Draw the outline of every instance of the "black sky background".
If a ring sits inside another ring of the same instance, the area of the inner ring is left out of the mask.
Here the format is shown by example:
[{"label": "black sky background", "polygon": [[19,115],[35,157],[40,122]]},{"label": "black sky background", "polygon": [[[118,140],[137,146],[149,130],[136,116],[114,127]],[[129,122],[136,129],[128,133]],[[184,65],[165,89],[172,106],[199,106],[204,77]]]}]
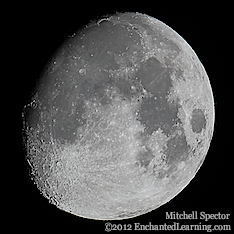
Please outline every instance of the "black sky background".
[{"label": "black sky background", "polygon": [[[140,3],[123,7],[116,3],[108,5],[100,2],[93,4],[89,2],[73,2],[73,4],[66,2],[54,4],[50,3],[44,4],[39,1],[23,3],[19,2],[6,7],[6,15],[3,21],[3,29],[7,31],[2,36],[5,41],[2,45],[7,54],[4,58],[6,74],[3,78],[4,82],[2,86],[3,99],[3,105],[6,105],[5,113],[8,130],[5,136],[8,158],[11,164],[5,181],[9,187],[6,191],[6,200],[11,199],[6,212],[6,218],[11,222],[8,226],[9,230],[14,229],[25,230],[26,234],[32,228],[43,233],[56,233],[73,231],[73,233],[83,233],[82,228],[88,233],[99,231],[104,233],[105,221],[95,221],[75,216],[62,211],[50,204],[39,192],[36,187],[30,179],[25,161],[25,153],[23,149],[21,136],[22,120],[21,115],[23,107],[30,97],[30,93],[48,60],[66,38],[91,20],[97,19],[103,15],[128,11],[144,13],[159,19],[176,31],[187,41],[197,54],[209,77],[214,95],[216,113],[214,134],[208,154],[203,164],[195,177],[183,191],[169,202],[156,210],[142,216],[122,221],[111,221],[112,223],[131,224],[138,222],[142,224],[154,224],[173,223],[165,219],[166,213],[173,211],[191,213],[191,211],[203,211],[207,213],[231,213],[233,178],[231,167],[232,152],[227,150],[229,138],[228,134],[232,125],[225,126],[230,112],[227,103],[229,99],[223,102],[223,94],[229,85],[224,79],[228,79],[226,72],[228,65],[222,60],[228,57],[226,53],[230,47],[226,47],[230,42],[227,29],[223,29],[223,25],[229,22],[227,14],[228,6],[198,6],[190,4],[185,7],[178,5],[159,4],[155,6]],[[231,222],[222,222],[209,222],[206,224],[231,224]],[[196,224],[196,222],[178,221],[182,223]]]}]

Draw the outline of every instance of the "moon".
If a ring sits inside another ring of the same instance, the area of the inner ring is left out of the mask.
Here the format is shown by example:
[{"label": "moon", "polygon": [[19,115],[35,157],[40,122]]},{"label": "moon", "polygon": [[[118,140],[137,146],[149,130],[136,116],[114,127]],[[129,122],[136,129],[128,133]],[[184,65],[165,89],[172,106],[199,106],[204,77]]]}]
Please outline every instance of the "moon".
[{"label": "moon", "polygon": [[61,45],[48,62],[23,109],[23,140],[26,151],[26,158],[30,168],[30,175],[43,196],[60,209],[77,216],[100,220],[114,220],[132,218],[154,210],[168,202],[181,192],[193,178],[202,164],[210,146],[214,127],[214,102],[210,81],[202,64],[196,54],[185,40],[171,28],[160,21],[145,14],[128,12],[110,15],[94,21],[79,29]]}]

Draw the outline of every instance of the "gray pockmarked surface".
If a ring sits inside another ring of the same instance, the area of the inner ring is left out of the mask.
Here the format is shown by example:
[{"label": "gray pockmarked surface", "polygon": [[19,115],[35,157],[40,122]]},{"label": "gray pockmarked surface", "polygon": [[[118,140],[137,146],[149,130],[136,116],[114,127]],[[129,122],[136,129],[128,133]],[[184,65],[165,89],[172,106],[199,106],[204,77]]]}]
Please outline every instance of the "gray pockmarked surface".
[{"label": "gray pockmarked surface", "polygon": [[213,132],[214,122],[214,104],[212,92],[208,77],[201,63],[193,50],[176,32],[158,20],[139,13],[124,13],[110,16],[97,22],[93,22],[66,41],[52,58],[43,75],[32,92],[32,97],[23,109],[24,129],[24,140],[27,151],[27,158],[31,166],[33,179],[44,196],[61,209],[79,216],[95,219],[122,219],[137,216],[152,210],[167,202],[180,192],[190,181],[207,153]]}]

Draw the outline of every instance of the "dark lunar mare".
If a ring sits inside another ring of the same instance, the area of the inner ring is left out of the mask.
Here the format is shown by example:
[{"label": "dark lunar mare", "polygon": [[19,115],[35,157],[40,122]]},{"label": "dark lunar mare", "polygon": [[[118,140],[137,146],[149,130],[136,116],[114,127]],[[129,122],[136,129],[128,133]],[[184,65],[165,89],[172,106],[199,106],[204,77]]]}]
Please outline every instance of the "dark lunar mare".
[{"label": "dark lunar mare", "polygon": [[[177,115],[180,107],[179,99],[172,102],[168,102],[167,97],[172,87],[171,75],[174,69],[162,67],[161,63],[155,58],[152,58],[142,63],[137,75],[140,79],[145,89],[153,95],[149,98],[144,98],[142,102],[138,117],[139,121],[145,126],[145,131],[143,134],[149,136],[155,131],[160,129],[167,137],[170,137],[163,152],[163,156],[169,168],[167,172],[163,172],[157,175],[162,177],[170,175],[173,172],[177,170],[177,166],[182,160],[186,160],[189,150],[181,120]],[[146,153],[141,153],[138,157],[140,162],[143,167],[147,167],[153,157],[148,150]],[[181,134],[177,133],[181,131]]]},{"label": "dark lunar mare", "polygon": [[171,139],[167,141],[167,147],[164,151],[164,153],[166,157],[167,165],[168,163],[169,167],[167,174],[169,175],[177,170],[177,168],[178,164],[182,161],[186,161],[188,159],[188,155],[190,148],[186,140],[186,137],[184,131],[183,131],[181,135],[178,135],[178,134]]},{"label": "dark lunar mare", "polygon": [[168,68],[164,68],[159,61],[155,58],[151,58],[142,63],[137,75],[141,81],[144,88],[148,91],[154,95],[150,98],[143,99],[139,113],[139,120],[145,125],[146,129],[146,133],[150,135],[155,131],[160,128],[164,131],[162,132],[167,135],[171,133],[172,126],[176,123],[181,123],[180,119],[177,116],[179,106],[178,102],[170,103],[167,100],[167,95],[169,94],[172,87],[171,75],[174,69]]},{"label": "dark lunar mare", "polygon": [[194,109],[192,113],[191,124],[193,132],[197,133],[201,133],[202,129],[204,129],[206,126],[206,119],[204,114],[202,110],[200,109]]}]

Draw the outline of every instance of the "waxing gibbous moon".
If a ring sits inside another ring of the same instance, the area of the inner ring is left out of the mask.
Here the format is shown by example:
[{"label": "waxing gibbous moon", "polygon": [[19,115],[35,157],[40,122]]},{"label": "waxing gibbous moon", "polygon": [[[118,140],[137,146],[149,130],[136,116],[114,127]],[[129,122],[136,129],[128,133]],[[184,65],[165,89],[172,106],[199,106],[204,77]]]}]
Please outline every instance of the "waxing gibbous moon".
[{"label": "waxing gibbous moon", "polygon": [[209,79],[202,64],[196,54],[185,40],[171,28],[155,18],[139,13],[122,13],[108,16],[83,27],[65,41],[51,57],[40,79],[32,91],[31,97],[25,105],[23,112],[24,129],[23,140],[26,150],[26,158],[30,166],[32,178],[43,196],[60,209],[81,217],[104,220],[125,219],[145,214],[168,202],[181,192],[196,174],[208,151],[213,134],[214,122],[214,101]]}]

